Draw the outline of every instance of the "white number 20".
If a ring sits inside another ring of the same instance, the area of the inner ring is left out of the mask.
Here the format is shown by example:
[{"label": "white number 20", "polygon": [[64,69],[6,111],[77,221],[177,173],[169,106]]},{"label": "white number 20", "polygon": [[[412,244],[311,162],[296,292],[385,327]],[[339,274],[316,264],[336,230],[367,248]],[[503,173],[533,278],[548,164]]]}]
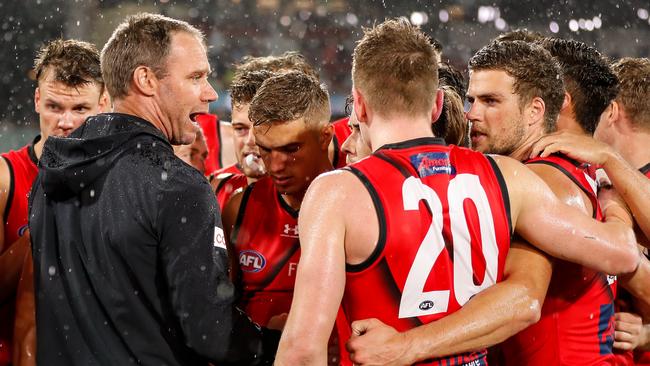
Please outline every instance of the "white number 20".
[{"label": "white number 20", "polygon": [[[475,294],[496,283],[498,267],[498,250],[494,228],[494,224],[487,196],[477,176],[472,174],[459,174],[449,182],[447,193],[453,243],[453,283],[455,299],[462,306]],[[445,248],[445,242],[443,238],[443,215],[441,202],[435,191],[415,177],[410,177],[403,183],[402,192],[405,211],[419,210],[419,200],[425,200],[432,211],[432,222],[417,252],[403,288],[399,311],[399,318],[404,318],[428,315],[446,312],[449,306],[450,290],[424,291],[425,283],[436,261]],[[479,221],[483,255],[486,263],[486,273],[483,281],[479,286],[474,285],[470,236],[463,206],[464,199],[471,199],[477,208]]]}]

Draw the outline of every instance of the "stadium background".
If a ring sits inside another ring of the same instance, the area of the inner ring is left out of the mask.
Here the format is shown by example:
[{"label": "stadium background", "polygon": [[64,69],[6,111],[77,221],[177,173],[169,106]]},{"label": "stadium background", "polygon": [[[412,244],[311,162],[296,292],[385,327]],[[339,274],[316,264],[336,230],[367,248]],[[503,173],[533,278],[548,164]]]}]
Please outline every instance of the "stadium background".
[{"label": "stadium background", "polygon": [[351,53],[363,27],[388,17],[405,16],[443,44],[443,58],[463,71],[470,56],[492,38],[504,31],[523,27],[545,34],[580,40],[596,47],[613,59],[623,56],[650,57],[650,2],[646,0],[547,1],[509,0],[480,1],[476,0],[403,1],[303,0],[169,0],[147,1],[87,0],[0,0],[0,152],[22,146],[38,132],[38,120],[33,108],[34,79],[31,68],[35,52],[43,43],[56,37],[75,38],[93,42],[100,50],[115,26],[127,15],[141,11],[157,12],[188,21],[204,31],[208,41],[210,62],[214,71],[210,79],[219,95],[219,100],[209,107],[224,120],[230,120],[228,88],[231,77],[232,64],[246,55],[260,56],[298,49],[316,66],[331,94],[333,116],[343,115],[344,101],[350,89]]}]

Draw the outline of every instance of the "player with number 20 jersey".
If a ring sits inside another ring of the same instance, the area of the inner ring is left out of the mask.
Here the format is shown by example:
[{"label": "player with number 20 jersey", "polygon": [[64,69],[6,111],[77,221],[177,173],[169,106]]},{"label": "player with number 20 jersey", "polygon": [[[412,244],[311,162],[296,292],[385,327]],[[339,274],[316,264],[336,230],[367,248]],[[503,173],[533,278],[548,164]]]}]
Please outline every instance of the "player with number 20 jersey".
[{"label": "player with number 20 jersey", "polygon": [[[511,230],[508,195],[499,169],[491,158],[464,148],[445,145],[443,139],[421,138],[395,144],[385,145],[373,155],[347,168],[363,182],[373,200],[378,217],[380,233],[376,249],[366,261],[357,265],[347,265],[346,289],[343,298],[343,308],[349,321],[374,317],[401,331],[434,321],[458,310],[475,294],[500,281],[510,244]],[[485,365],[485,351],[433,360],[422,363],[429,365]]]}]

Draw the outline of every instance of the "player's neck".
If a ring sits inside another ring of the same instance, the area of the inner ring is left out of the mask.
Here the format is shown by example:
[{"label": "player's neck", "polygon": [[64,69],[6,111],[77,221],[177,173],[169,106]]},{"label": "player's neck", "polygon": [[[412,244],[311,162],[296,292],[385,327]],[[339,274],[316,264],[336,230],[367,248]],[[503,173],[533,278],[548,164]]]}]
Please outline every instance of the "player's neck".
[{"label": "player's neck", "polygon": [[[313,161],[315,168],[313,176],[307,178],[309,182],[313,181],[317,176],[323,173],[330,171],[334,169],[329,158],[327,154],[322,154],[318,158]],[[299,210],[303,199],[306,193],[308,186],[302,191],[290,194],[281,194],[282,199],[294,210]]]},{"label": "player's neck", "polygon": [[520,143],[513,151],[508,154],[510,157],[519,161],[523,161],[528,160],[532,151],[533,145],[545,134],[541,127],[531,131],[522,139]]},{"label": "player's neck", "polygon": [[617,140],[615,148],[627,162],[635,168],[638,169],[650,163],[650,149],[646,148],[650,145],[650,132],[643,132],[636,130],[627,136],[623,136]]},{"label": "player's neck", "polygon": [[45,140],[46,139],[42,138],[35,144],[34,145],[34,153],[38,161],[40,158],[42,154],[43,149]]},{"label": "player's neck", "polygon": [[171,138],[171,131],[166,130],[161,117],[160,108],[151,102],[151,98],[140,98],[136,96],[130,96],[126,98],[117,100],[114,101],[114,112],[136,116],[149,122],[162,132],[166,136],[168,140]]},{"label": "player's neck", "polygon": [[414,118],[410,116],[398,118],[381,118],[377,117],[368,128],[368,133],[370,137],[371,145],[373,151],[387,144],[395,143],[425,137],[434,137],[431,127],[431,122],[430,118]]}]

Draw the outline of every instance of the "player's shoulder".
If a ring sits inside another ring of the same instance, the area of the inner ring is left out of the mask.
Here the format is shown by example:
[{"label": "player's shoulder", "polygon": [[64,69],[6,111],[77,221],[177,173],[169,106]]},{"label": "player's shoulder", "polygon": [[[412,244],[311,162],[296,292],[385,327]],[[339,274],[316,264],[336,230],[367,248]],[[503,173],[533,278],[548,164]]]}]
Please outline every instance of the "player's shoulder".
[{"label": "player's shoulder", "polygon": [[348,168],[333,170],[319,175],[310,185],[307,191],[305,198],[313,199],[324,202],[335,202],[339,203],[348,201],[353,198],[358,198],[360,194],[367,192],[362,181],[354,174]]}]

